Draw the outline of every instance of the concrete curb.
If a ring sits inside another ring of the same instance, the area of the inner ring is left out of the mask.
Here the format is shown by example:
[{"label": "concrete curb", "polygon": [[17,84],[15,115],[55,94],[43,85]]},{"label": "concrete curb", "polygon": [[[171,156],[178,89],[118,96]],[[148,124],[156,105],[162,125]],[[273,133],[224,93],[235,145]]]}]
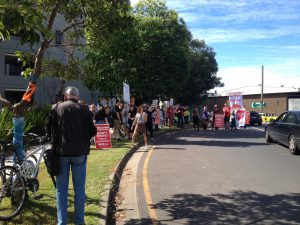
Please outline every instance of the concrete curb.
[{"label": "concrete curb", "polygon": [[[126,167],[127,163],[135,152],[141,147],[144,142],[143,143],[143,140],[137,144],[128,151],[120,161],[118,165],[117,165],[114,173],[110,175],[109,180],[110,182],[106,185],[104,190],[106,190],[101,194],[100,211],[100,219],[99,224],[102,225],[115,225],[116,223],[114,216],[116,212],[116,207],[115,198],[119,190],[120,181],[123,173],[124,168]],[[166,134],[166,133],[178,131],[178,129],[171,129],[173,130],[168,130],[163,132],[156,135],[154,136],[158,136],[161,134]]]},{"label": "concrete curb", "polygon": [[129,150],[120,161],[118,165],[117,165],[114,173],[110,175],[109,180],[110,182],[106,185],[104,189],[105,191],[101,194],[100,211],[100,220],[99,224],[102,225],[108,225],[115,224],[114,217],[114,215],[116,211],[115,197],[119,189],[119,186],[123,171],[127,163],[134,153],[142,146],[143,142],[144,141],[141,141]]}]

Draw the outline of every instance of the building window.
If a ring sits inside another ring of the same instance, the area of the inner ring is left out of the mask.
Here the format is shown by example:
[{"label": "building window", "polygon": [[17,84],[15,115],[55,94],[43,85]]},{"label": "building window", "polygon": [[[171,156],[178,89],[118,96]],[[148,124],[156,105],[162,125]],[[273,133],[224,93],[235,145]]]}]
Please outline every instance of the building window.
[{"label": "building window", "polygon": [[5,90],[4,93],[5,98],[11,102],[13,104],[14,104],[21,101],[22,98],[25,92],[25,90]]},{"label": "building window", "polygon": [[18,57],[14,56],[6,55],[5,58],[5,74],[7,75],[16,76],[20,76],[22,71],[22,66],[20,62],[18,62]]}]

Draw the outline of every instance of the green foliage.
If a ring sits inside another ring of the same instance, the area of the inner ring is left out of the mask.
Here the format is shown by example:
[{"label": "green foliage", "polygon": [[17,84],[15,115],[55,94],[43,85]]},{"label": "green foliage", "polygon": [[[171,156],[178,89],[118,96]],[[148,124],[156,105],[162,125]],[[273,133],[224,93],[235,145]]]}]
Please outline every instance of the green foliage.
[{"label": "green foliage", "polygon": [[[46,120],[50,110],[50,106],[45,106],[45,107],[33,109],[26,111],[25,118],[25,126],[24,133],[32,132],[38,134],[42,135],[45,134]],[[13,131],[13,121],[12,123],[13,116],[12,112],[8,109],[7,108],[3,108],[0,113],[0,141],[1,139],[5,139],[9,140],[12,139]]]},{"label": "green foliage", "polygon": [[[32,109],[26,112],[25,118],[26,124],[30,124],[30,129],[27,129],[27,132],[30,132],[35,133],[40,135],[44,135],[46,131],[45,126],[46,128],[47,118],[48,117],[51,107],[49,106],[45,106],[43,107]],[[25,128],[25,132],[26,134],[26,130]]]},{"label": "green foliage", "polygon": [[40,42],[41,36],[45,37],[50,36],[50,32],[47,29],[44,22],[46,18],[42,10],[39,10],[39,5],[34,1],[29,0],[25,1],[5,0],[0,0],[0,27],[1,39],[5,40],[9,39],[10,34],[21,34],[20,44],[22,45],[27,42],[29,42],[31,46]]},{"label": "green foliage", "polygon": [[182,84],[184,87],[180,97],[178,99],[180,102],[184,102],[188,104],[199,104],[201,98],[208,90],[212,89],[217,86],[221,86],[223,85],[221,81],[217,76],[218,66],[217,62],[215,58],[215,54],[216,54],[212,48],[206,45],[204,41],[200,41],[196,39],[190,42],[190,46],[191,52],[190,50],[191,69],[189,78]]},{"label": "green foliage", "polygon": [[3,108],[0,112],[0,140],[3,139],[7,139],[11,137],[12,137],[12,132],[13,128],[12,119],[13,116],[11,111],[6,108]]}]

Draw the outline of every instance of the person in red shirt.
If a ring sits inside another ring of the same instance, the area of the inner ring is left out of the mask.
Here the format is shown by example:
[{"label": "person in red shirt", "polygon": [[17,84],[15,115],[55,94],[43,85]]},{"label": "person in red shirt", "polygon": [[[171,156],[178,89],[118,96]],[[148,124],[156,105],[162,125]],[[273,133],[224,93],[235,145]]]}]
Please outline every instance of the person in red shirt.
[{"label": "person in red shirt", "polygon": [[173,107],[174,106],[169,106],[167,110],[168,120],[169,124],[168,124],[170,128],[173,126],[174,126],[174,117],[175,111]]},{"label": "person in red shirt", "polygon": [[229,108],[227,104],[228,103],[225,103],[223,109],[224,117],[224,121],[225,129],[229,129],[229,122],[231,114],[230,112],[231,112],[230,106]]}]

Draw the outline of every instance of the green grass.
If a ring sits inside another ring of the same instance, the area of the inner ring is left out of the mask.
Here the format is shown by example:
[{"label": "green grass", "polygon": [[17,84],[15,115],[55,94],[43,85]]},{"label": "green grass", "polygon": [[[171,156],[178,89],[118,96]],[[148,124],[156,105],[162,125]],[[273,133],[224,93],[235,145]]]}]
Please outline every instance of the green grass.
[{"label": "green grass", "polygon": [[[103,191],[105,186],[109,181],[109,176],[114,170],[117,164],[129,150],[130,145],[129,141],[124,140],[120,142],[113,142],[113,148],[105,150],[95,150],[94,146],[92,146],[90,154],[88,157],[87,168],[86,194],[85,219],[85,223],[89,225],[99,224],[99,218],[101,218],[100,209],[100,195]],[[38,194],[43,195],[43,198],[39,200],[35,200],[33,197],[32,192],[29,192],[29,198],[24,207],[20,215],[9,222],[0,222],[0,224],[7,225],[19,224],[30,225],[39,225],[43,224],[52,225],[56,224],[56,200],[55,189],[43,163],[41,165],[38,178],[40,183],[40,187]],[[73,207],[73,199],[74,195],[72,183],[70,178],[69,191],[69,196],[68,200],[70,204],[68,211],[69,223],[72,225],[74,208]]]},{"label": "green grass", "polygon": [[[130,149],[131,142],[127,140],[123,140],[120,142],[113,141],[113,148],[104,150],[95,150],[95,146],[91,146],[91,151],[88,157],[87,168],[86,195],[85,218],[85,224],[90,225],[99,224],[99,219],[103,216],[100,212],[100,202],[103,201],[100,196],[106,186],[109,182],[109,175],[113,173],[116,166],[122,158]],[[40,169],[38,178],[40,186],[38,194],[43,195],[43,199],[36,200],[33,198],[33,194],[29,190],[29,197],[20,215],[19,215],[11,221],[5,222],[0,221],[0,225],[13,225],[17,224],[32,225],[41,225],[43,224],[52,225],[56,224],[56,200],[55,189],[51,179],[47,172],[45,165],[42,162]],[[69,189],[69,208],[68,210],[69,224],[72,224],[74,211],[73,202],[74,193],[72,183],[70,178]],[[154,133],[157,135],[168,130],[168,128],[164,128]],[[139,136],[137,142],[142,141],[143,140],[142,136]]]}]

